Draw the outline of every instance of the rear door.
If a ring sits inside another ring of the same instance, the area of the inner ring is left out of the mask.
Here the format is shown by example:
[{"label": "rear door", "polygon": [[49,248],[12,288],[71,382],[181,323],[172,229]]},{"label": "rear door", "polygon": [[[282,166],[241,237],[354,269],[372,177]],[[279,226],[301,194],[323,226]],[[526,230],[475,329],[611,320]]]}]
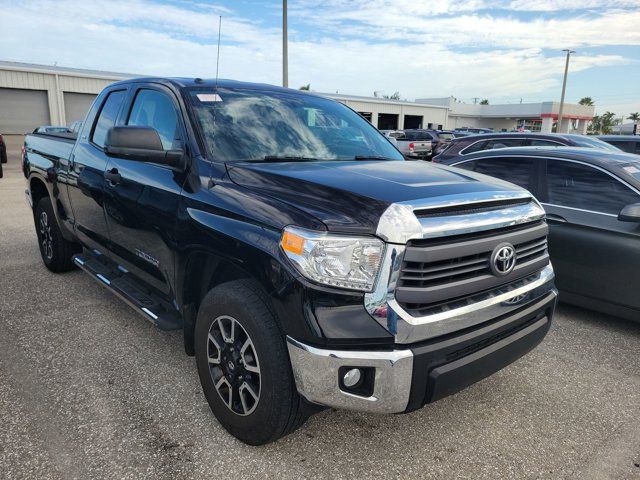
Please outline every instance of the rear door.
[{"label": "rear door", "polygon": [[109,159],[104,151],[104,144],[108,129],[115,125],[127,95],[127,89],[121,87],[106,91],[101,96],[101,100],[94,105],[94,111],[88,118],[95,119],[91,125],[84,125],[67,167],[66,180],[71,205],[73,213],[76,233],[79,239],[88,246],[103,251],[107,248],[109,233],[103,209],[104,205],[105,171]]},{"label": "rear door", "polygon": [[[174,278],[174,263],[175,227],[184,174],[165,165],[111,157],[107,170],[110,180],[106,182],[106,213],[114,259],[150,286],[169,298]],[[164,86],[154,85],[136,85],[132,89],[126,111],[123,115],[122,124],[153,127],[158,132],[165,150],[184,148],[185,141],[184,126],[177,100],[173,92]]]},{"label": "rear door", "polygon": [[640,309],[640,298],[637,293],[637,282],[640,269],[640,226],[636,223],[617,221],[617,215],[624,206],[640,202],[640,194],[632,187],[603,169],[585,163],[560,159],[549,159],[546,163],[541,200],[545,208],[550,229],[549,241],[551,258],[556,272],[556,285],[563,291],[614,304]]}]

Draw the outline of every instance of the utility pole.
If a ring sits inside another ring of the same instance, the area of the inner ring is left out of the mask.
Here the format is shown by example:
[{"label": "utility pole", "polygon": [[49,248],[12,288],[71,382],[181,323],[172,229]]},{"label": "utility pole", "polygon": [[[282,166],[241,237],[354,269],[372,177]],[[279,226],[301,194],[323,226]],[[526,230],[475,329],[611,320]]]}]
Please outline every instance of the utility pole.
[{"label": "utility pole", "polygon": [[287,20],[287,0],[283,0],[283,44],[282,48],[283,60],[282,68],[283,76],[283,87],[288,88],[288,43]]},{"label": "utility pole", "polygon": [[565,96],[568,71],[570,55],[576,52],[569,49],[564,49],[563,52],[566,52],[566,60],[564,74],[562,90],[559,110],[556,133],[562,133],[561,130],[562,121],[564,105]]},{"label": "utility pole", "polygon": [[479,99],[479,97],[473,97],[472,99],[474,100],[474,104],[478,104],[477,103]]}]

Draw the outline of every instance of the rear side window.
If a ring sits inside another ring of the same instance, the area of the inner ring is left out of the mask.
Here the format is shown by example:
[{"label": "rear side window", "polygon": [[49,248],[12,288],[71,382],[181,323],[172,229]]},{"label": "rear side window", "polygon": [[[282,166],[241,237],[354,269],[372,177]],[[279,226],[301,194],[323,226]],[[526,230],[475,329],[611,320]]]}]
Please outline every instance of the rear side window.
[{"label": "rear side window", "polygon": [[534,173],[534,160],[527,158],[487,158],[464,163],[457,166],[513,183],[528,190],[531,190]]},{"label": "rear side window", "polygon": [[96,145],[104,149],[107,132],[115,123],[119,111],[125,96],[125,90],[119,90],[109,93],[102,107],[97,119],[92,136],[91,141]]},{"label": "rear side window", "polygon": [[429,141],[433,140],[433,138],[430,133],[426,132],[405,132],[406,138],[407,140],[418,141]]},{"label": "rear side window", "polygon": [[480,151],[496,149],[503,148],[523,146],[525,145],[526,139],[520,138],[498,138],[496,139],[487,140],[483,142],[479,142],[465,149],[463,153],[466,154],[475,152]]},{"label": "rear side window", "polygon": [[531,139],[530,144],[532,146],[551,146],[555,147],[563,145],[563,144],[553,141],[549,140],[537,139]]},{"label": "rear side window", "polygon": [[576,208],[610,214],[617,215],[623,207],[629,204],[640,202],[640,196],[634,192],[617,179],[601,171],[590,166],[566,161],[551,161],[547,161],[547,197],[548,203],[556,205]]},{"label": "rear side window", "polygon": [[127,124],[130,125],[152,127],[157,131],[160,137],[164,150],[168,150],[180,148],[181,144],[178,126],[177,114],[172,101],[167,95],[156,90],[142,89],[137,94]]}]

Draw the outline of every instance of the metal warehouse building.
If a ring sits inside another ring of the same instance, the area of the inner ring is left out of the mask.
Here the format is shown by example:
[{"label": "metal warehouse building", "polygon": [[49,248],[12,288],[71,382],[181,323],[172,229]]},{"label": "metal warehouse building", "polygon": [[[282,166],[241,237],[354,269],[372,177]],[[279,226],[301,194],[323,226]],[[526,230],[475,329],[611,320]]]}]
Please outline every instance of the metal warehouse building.
[{"label": "metal warehouse building", "polygon": [[132,76],[124,74],[11,62],[0,61],[0,134],[24,134],[41,125],[68,125],[77,120],[82,120],[94,99],[103,88],[111,83]]}]

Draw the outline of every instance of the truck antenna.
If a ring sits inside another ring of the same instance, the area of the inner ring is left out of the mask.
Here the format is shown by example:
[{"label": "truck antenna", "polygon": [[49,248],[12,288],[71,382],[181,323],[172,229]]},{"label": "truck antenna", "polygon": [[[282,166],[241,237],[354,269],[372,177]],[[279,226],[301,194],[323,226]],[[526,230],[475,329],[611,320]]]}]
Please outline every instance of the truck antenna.
[{"label": "truck antenna", "polygon": [[221,30],[222,16],[219,16],[219,24],[218,39],[217,50],[216,71],[216,77],[215,81],[216,93],[217,91],[218,82],[219,66],[220,51],[221,37]]}]

